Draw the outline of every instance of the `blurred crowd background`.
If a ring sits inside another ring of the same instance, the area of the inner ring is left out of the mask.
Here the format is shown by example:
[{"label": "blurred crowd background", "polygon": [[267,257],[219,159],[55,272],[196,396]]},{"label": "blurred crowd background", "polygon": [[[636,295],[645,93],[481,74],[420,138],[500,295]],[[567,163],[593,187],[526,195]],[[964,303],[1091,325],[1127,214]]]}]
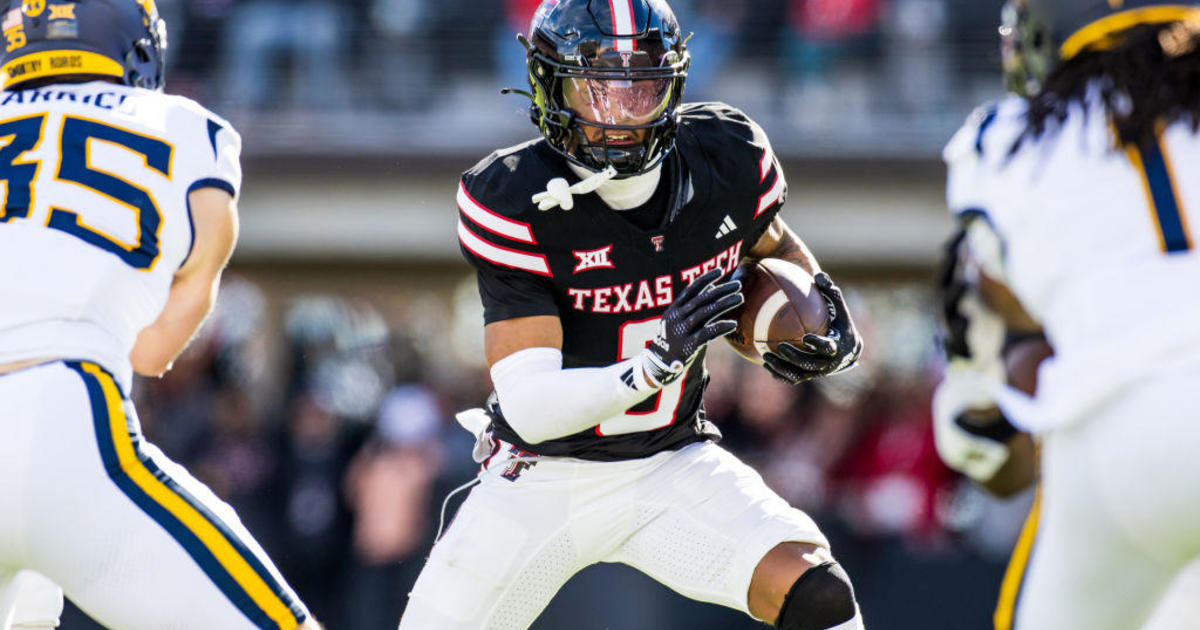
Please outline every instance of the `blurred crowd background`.
[{"label": "blurred crowd background", "polygon": [[[499,96],[499,87],[524,85],[524,61],[515,33],[526,30],[535,0],[158,0],[171,32],[168,91],[191,96],[230,119],[244,135],[246,175],[241,246],[227,275],[216,312],[192,346],[163,380],[140,380],[133,392],[146,435],[233,506],[329,630],[393,629],[435,535],[446,494],[473,477],[472,437],[453,422],[454,411],[480,405],[491,389],[482,357],[482,316],[471,271],[458,258],[453,229],[456,176],[489,151],[535,135],[519,98]],[[950,226],[941,202],[940,149],[976,104],[1000,94],[996,34],[1000,0],[673,0],[685,30],[694,31],[687,100],[726,100],[744,109],[766,128],[786,168],[791,189],[785,216],[847,289],[868,345],[860,369],[810,386],[789,389],[718,343],[711,353],[707,410],[726,436],[724,444],[756,467],[776,491],[817,519],[853,578],[869,625],[880,630],[987,628],[1007,558],[1028,507],[1028,495],[1005,503],[986,497],[940,463],[934,449],[928,398],[941,369],[931,308],[933,267]],[[535,627],[540,630],[746,629],[761,627],[739,613],[685,600],[624,566],[596,566],[571,581]],[[71,610],[62,625],[69,630],[95,627]]]},{"label": "blurred crowd background", "polygon": [[[539,0],[161,0],[158,4],[172,29],[171,89],[219,107],[246,134],[251,151],[279,150],[295,143],[320,141],[318,152],[419,150],[454,151],[500,143],[527,132],[519,116],[491,122],[498,87],[525,85],[524,53],[513,34],[525,31]],[[705,100],[737,93],[740,107],[754,109],[759,120],[774,131],[777,149],[795,154],[899,155],[936,149],[962,121],[961,111],[995,92],[997,3],[960,0],[676,0],[672,5],[685,29],[696,34],[689,43],[695,60],[686,90],[690,99]],[[361,133],[365,122],[387,121],[369,134]],[[512,112],[523,107],[516,96],[504,105]],[[804,108],[804,118],[791,114],[796,107]],[[445,128],[459,130],[447,139]]]}]

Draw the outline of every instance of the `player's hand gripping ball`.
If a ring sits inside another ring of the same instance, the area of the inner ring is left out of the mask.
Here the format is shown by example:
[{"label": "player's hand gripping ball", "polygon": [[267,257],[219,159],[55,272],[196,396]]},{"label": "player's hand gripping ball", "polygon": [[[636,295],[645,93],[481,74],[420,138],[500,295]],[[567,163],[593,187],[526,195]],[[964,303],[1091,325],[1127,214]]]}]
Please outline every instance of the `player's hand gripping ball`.
[{"label": "player's hand gripping ball", "polygon": [[784,260],[770,258],[742,263],[732,277],[742,282],[746,304],[732,314],[738,322],[738,328],[726,338],[737,351],[749,360],[762,363],[774,376],[793,385],[848,369],[858,358],[862,345],[841,292],[826,273],[818,273],[815,278],[798,265]]},{"label": "player's hand gripping ball", "polygon": [[722,275],[721,269],[714,269],[698,278],[682,291],[662,316],[659,333],[643,352],[643,370],[650,382],[657,387],[665,386],[682,376],[693,359],[708,343],[731,332],[736,324],[725,314],[742,304],[741,284],[734,280],[718,282]]}]

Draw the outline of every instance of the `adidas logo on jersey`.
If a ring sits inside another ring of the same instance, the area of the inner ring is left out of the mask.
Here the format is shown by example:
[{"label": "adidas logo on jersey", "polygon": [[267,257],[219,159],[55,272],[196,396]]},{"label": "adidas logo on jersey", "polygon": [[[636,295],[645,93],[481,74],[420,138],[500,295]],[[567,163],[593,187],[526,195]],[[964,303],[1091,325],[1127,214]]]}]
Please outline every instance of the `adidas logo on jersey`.
[{"label": "adidas logo on jersey", "polygon": [[730,234],[737,229],[737,226],[728,214],[724,220],[716,234],[715,238],[718,240]]}]

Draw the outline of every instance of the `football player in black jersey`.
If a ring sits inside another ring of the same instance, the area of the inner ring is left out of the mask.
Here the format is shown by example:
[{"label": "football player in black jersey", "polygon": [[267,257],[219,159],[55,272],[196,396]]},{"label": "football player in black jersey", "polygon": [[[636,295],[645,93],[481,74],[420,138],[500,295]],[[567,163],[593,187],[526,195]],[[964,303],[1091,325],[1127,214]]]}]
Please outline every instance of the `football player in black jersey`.
[{"label": "football player in black jersey", "polygon": [[689,59],[682,30],[664,0],[544,0],[526,38],[532,117],[543,137],[493,154],[464,175],[458,189],[458,232],[464,256],[476,268],[485,314],[486,353],[496,391],[485,409],[459,415],[478,434],[479,480],[418,579],[400,627],[404,630],[527,628],[571,575],[596,562],[624,562],[686,596],[738,609],[785,630],[861,630],[862,624],[849,580],[814,521],[769,490],[759,475],[715,443],[721,434],[704,416],[705,346],[735,328],[724,315],[742,302],[738,283],[723,279],[745,258],[777,257],[793,261],[813,273],[834,314],[829,332],[765,357],[767,370],[793,384],[842,371],[854,363],[862,347],[841,294],[797,236],[777,216],[786,195],[785,178],[763,130],[739,110],[720,103],[681,104]]}]

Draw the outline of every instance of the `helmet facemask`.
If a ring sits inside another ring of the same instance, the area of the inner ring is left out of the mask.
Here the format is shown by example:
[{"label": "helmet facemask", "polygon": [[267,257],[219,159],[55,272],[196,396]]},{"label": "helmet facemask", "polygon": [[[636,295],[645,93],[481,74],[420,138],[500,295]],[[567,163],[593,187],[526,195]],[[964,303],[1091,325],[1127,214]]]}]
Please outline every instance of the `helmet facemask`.
[{"label": "helmet facemask", "polygon": [[574,115],[571,141],[568,150],[586,163],[594,166],[612,164],[619,172],[647,170],[652,156],[662,152],[656,150],[665,139],[660,132],[670,123],[664,115],[670,103],[673,79],[651,79],[629,80],[620,79],[568,78],[562,82],[563,102]]},{"label": "helmet facemask", "polygon": [[689,59],[686,52],[666,51],[658,60],[646,51],[627,52],[605,51],[590,58],[582,57],[579,65],[555,61],[537,49],[529,52],[536,119],[554,148],[570,160],[592,170],[602,170],[612,165],[621,176],[631,176],[647,172],[658,166],[674,146],[675,134]]},{"label": "helmet facemask", "polygon": [[1042,85],[1057,61],[1058,54],[1051,28],[1041,20],[1039,15],[1029,7],[1026,0],[1008,0],[1002,11],[1002,23],[1000,29],[1002,63],[1006,88],[1011,92],[1028,98],[1040,92]]},{"label": "helmet facemask", "polygon": [[125,59],[125,85],[154,90],[162,90],[165,83],[165,56],[168,45],[167,29],[165,22],[159,15],[154,3],[139,2],[144,12],[144,19],[147,30],[146,36],[134,41]]}]

